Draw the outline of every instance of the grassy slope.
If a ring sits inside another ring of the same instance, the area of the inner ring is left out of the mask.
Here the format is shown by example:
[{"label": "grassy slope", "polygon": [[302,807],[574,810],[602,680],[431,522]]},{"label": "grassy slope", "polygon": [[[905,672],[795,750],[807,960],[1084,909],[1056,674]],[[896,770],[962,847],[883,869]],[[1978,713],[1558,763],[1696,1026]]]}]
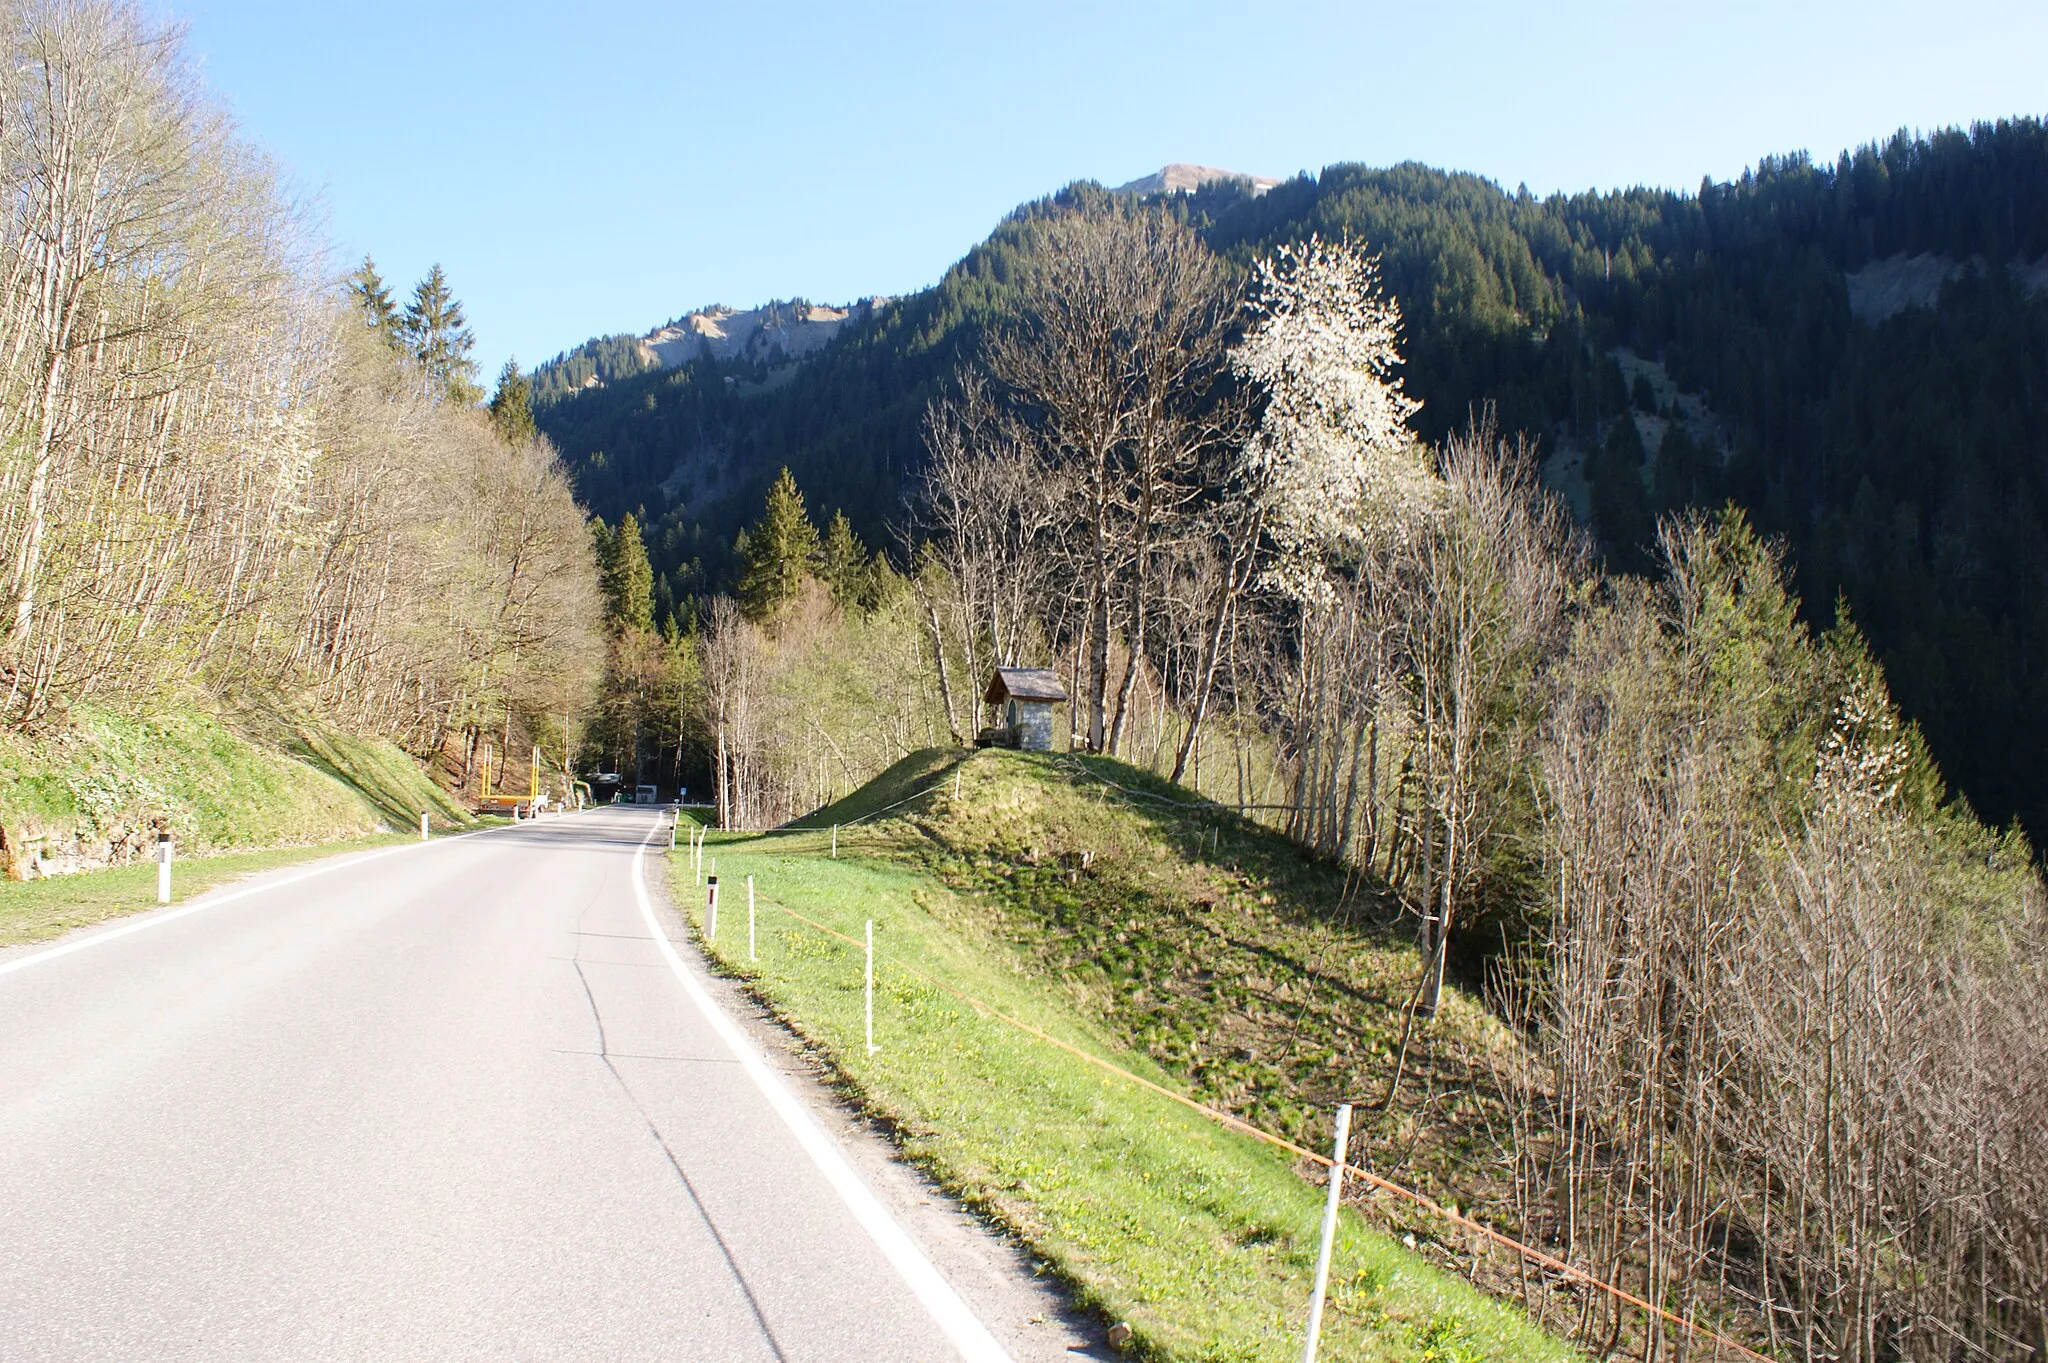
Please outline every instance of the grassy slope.
[{"label": "grassy slope", "polygon": [[[1167,1086],[1235,1097],[1238,1110],[1326,1145],[1328,1123],[1303,1106],[1322,1097],[1295,1077],[1276,1081],[1235,1054],[1249,1048],[1229,1019],[1246,998],[1270,995],[1296,966],[1275,958],[1267,918],[1289,923],[1280,895],[1343,891],[1342,875],[1304,861],[1252,826],[1212,810],[1139,809],[1131,796],[1100,804],[1072,766],[1042,758],[986,751],[959,764],[960,797],[952,795],[957,754],[920,753],[805,824],[821,828],[896,806],[871,823],[842,829],[841,860],[828,860],[829,833],[710,840],[725,889],[716,951],[824,1049],[875,1110],[897,1125],[910,1152],[960,1193],[1014,1228],[1103,1315],[1132,1322],[1142,1356],[1178,1359],[1297,1358],[1321,1195],[1277,1154],[1003,1024],[891,967],[898,960]],[[1325,1357],[1380,1359],[1567,1358],[1568,1352],[1505,1309],[1347,1214],[1339,1243]],[[1199,819],[1240,894],[1232,898],[1198,875],[1213,904],[1198,915],[1261,963],[1251,974],[1199,943],[1191,970],[1209,976],[1191,999],[1176,984],[1191,946],[1153,917],[1168,880],[1211,866],[1194,849]],[[860,950],[797,924],[774,908],[784,905],[856,938],[869,917],[878,932],[877,1056],[866,1055],[861,1032]],[[762,908],[758,962],[747,961],[745,876],[754,875]],[[1300,1073],[1341,1074],[1316,1040],[1289,1061]],[[684,851],[674,865],[679,898],[701,906]],[[1392,951],[1354,927],[1353,954]],[[1343,955],[1311,937],[1291,944],[1297,954]],[[1086,874],[1069,868],[1081,849],[1093,852]],[[1361,1015],[1354,989],[1337,1011]],[[1102,768],[1128,786],[1129,768]]]},{"label": "grassy slope", "polygon": [[[1145,1052],[1199,1096],[1278,1134],[1319,1149],[1328,1143],[1331,1108],[1340,1101],[1368,1104],[1355,1117],[1360,1148],[1379,1171],[1471,1209],[1500,1194],[1485,1173],[1505,1125],[1492,1071],[1515,1058],[1514,1039],[1477,1000],[1452,988],[1435,1023],[1414,1032],[1397,1101],[1383,1110],[1404,1016],[1420,967],[1410,919],[1336,864],[1308,859],[1283,838],[1187,791],[1111,759],[986,751],[967,756],[934,750],[911,755],[869,786],[802,823],[842,823],[888,805],[873,832],[848,829],[846,846],[883,841],[892,857],[925,870],[978,908],[977,930],[1007,941],[1052,980],[1075,1011],[1101,1020],[1120,1043]],[[1437,1228],[1428,1221],[1396,1221],[1426,1240]]]},{"label": "grassy slope", "polygon": [[[145,720],[80,713],[68,729],[31,741],[18,735],[0,735],[0,824],[13,848],[42,845],[52,856],[76,849],[121,860],[147,855],[157,824],[170,828],[180,851],[174,894],[181,899],[235,876],[353,847],[371,846],[414,829],[423,808],[441,828],[473,826],[473,819],[398,748],[271,716],[246,717],[235,727],[196,709],[176,707]],[[132,864],[21,883],[0,879],[0,946],[32,941],[156,903],[154,866]]]}]

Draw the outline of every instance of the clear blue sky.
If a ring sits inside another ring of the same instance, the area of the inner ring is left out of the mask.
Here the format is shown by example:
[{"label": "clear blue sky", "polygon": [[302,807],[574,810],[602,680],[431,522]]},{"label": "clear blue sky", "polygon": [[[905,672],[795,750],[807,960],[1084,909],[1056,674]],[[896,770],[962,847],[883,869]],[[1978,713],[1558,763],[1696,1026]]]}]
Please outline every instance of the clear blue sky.
[{"label": "clear blue sky", "polygon": [[799,295],[827,302],[927,285],[1013,206],[1083,177],[1114,185],[1182,160],[1283,177],[1343,160],[1382,164],[1413,159],[1547,192],[1646,184],[1685,187],[1738,174],[1761,155],[1804,148],[1820,158],[1891,132],[2048,110],[2048,3],[1996,0],[1950,12],[1922,3],[1444,3],[1030,3],[675,3],[167,0],[210,87],[321,206],[339,266],[371,252],[398,292],[442,261],[471,319],[486,379],[512,354],[529,366],[594,334],[642,330],[694,307]]}]

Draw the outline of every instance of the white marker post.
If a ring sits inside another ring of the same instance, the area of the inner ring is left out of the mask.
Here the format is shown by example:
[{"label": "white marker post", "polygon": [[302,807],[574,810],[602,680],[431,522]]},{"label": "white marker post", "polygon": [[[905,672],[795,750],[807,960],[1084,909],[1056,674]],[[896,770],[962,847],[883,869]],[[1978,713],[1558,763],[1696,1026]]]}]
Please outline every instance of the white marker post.
[{"label": "white marker post", "polygon": [[874,984],[874,923],[867,919],[865,934],[866,939],[865,984],[865,1021],[867,1053],[871,1056],[877,1053],[878,1048],[874,1041],[874,1026],[873,1022],[874,1006],[873,994]]},{"label": "white marker post", "polygon": [[706,934],[707,940],[715,943],[717,929],[718,883],[716,875],[712,874],[708,879],[708,893]]},{"label": "white marker post", "polygon": [[173,843],[171,835],[167,832],[158,834],[157,846],[158,860],[157,895],[158,904],[169,904],[171,900],[171,876],[173,857]]},{"label": "white marker post", "polygon": [[680,810],[678,809],[673,815],[669,837],[669,850],[674,851],[676,844],[676,837],[680,822]]},{"label": "white marker post", "polygon": [[831,848],[831,858],[836,860],[839,828],[838,824],[832,827]]},{"label": "white marker post", "polygon": [[750,962],[757,960],[756,947],[754,878],[749,874],[746,878],[748,913],[748,954]]},{"label": "white marker post", "polygon": [[1336,1129],[1326,1204],[1321,1227],[1320,1244],[1302,1363],[1315,1363],[1328,1280],[1335,1228],[1341,1200],[1352,1105],[1342,1103],[1336,1110]]},{"label": "white marker post", "polygon": [[420,815],[420,839],[423,843],[430,839],[429,825],[429,816],[427,811],[422,811]]}]

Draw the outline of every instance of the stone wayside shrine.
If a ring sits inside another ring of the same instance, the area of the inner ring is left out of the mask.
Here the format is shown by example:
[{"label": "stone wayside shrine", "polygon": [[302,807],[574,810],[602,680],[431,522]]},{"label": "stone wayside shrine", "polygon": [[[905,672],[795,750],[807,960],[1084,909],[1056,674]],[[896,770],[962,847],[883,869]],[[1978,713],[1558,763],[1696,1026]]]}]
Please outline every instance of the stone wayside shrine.
[{"label": "stone wayside shrine", "polygon": [[978,747],[1000,746],[1032,751],[1051,751],[1053,744],[1055,706],[1069,699],[1053,670],[1040,668],[997,667],[983,696],[987,704],[1003,707],[1003,725],[984,728],[975,741]]}]

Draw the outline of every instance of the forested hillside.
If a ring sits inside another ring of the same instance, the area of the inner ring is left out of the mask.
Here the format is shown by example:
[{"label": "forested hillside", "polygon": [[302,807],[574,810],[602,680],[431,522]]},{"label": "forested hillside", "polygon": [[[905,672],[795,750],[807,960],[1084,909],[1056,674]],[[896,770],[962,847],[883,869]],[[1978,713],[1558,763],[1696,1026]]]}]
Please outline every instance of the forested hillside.
[{"label": "forested hillside", "polygon": [[[2048,254],[2048,129],[2023,119],[1874,144],[1823,165],[1799,156],[1767,159],[1742,179],[1689,193],[1643,190],[1544,198],[1420,166],[1336,166],[1254,197],[1227,181],[1168,203],[1238,270],[1279,242],[1347,234],[1381,254],[1383,279],[1403,310],[1406,388],[1423,402],[1415,427],[1437,439],[1490,403],[1504,429],[1534,435],[1548,475],[1596,529],[1612,564],[1642,570],[1658,513],[1736,501],[1768,535],[1783,537],[1808,615],[1824,626],[1845,599],[1947,772],[1985,816],[2048,833],[2048,729],[2032,721],[2048,704],[2048,550],[2041,450],[2048,410],[2048,308],[2022,270]],[[608,520],[632,509],[646,526],[658,601],[673,606],[734,581],[733,538],[784,465],[820,509],[842,509],[869,543],[894,544],[912,475],[923,466],[923,410],[1007,302],[1028,248],[1023,223],[1103,194],[1083,185],[1014,214],[931,289],[890,304],[774,386],[765,370],[709,366],[635,375],[613,364],[601,389],[544,386],[537,419],[567,456],[583,497]],[[1851,312],[1851,285],[1922,254],[1956,267],[1939,293],[1868,323]]]}]

